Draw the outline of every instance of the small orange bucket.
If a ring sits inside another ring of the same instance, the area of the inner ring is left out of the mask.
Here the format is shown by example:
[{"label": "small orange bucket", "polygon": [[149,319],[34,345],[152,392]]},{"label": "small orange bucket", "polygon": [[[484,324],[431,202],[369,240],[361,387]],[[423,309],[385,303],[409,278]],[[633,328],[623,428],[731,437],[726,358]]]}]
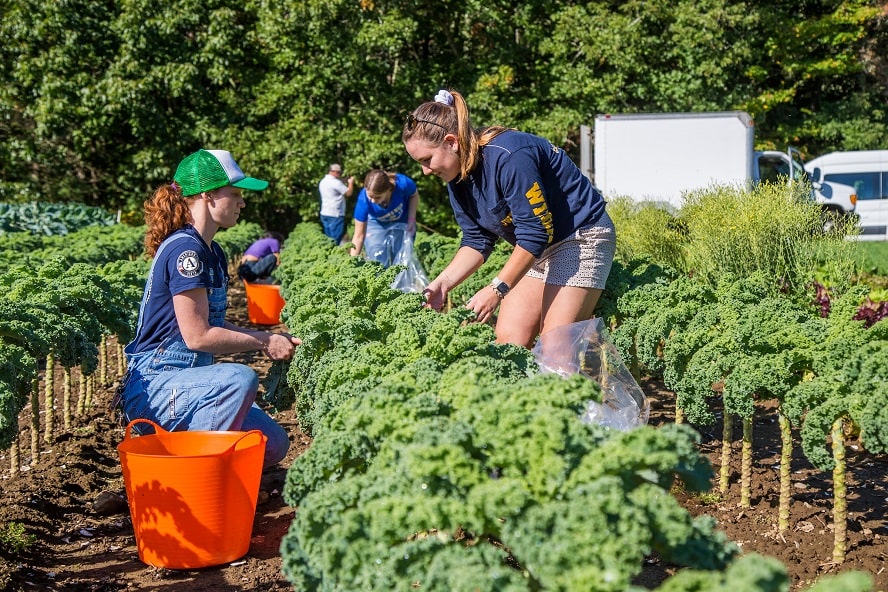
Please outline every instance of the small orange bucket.
[{"label": "small orange bucket", "polygon": [[280,313],[285,304],[280,292],[280,286],[275,284],[251,283],[244,281],[249,321],[255,324],[270,325],[280,323]]},{"label": "small orange bucket", "polygon": [[[124,439],[118,446],[125,486],[140,560],[148,565],[173,569],[190,569],[222,564],[238,559],[248,553],[267,438],[259,429],[247,432],[225,431],[190,431],[168,432],[150,420],[136,419],[127,425]],[[147,422],[155,428],[155,434],[132,437],[132,425]]]}]

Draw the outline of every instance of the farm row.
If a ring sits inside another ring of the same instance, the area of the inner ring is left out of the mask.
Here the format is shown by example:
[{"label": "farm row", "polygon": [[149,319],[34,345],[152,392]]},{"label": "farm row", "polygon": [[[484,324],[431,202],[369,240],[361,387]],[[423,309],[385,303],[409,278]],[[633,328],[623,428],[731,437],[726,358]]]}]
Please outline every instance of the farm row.
[{"label": "farm row", "polygon": [[[732,416],[742,425],[741,485],[747,484],[754,445],[752,417],[764,404],[775,407],[784,435],[784,459],[799,445],[811,463],[831,473],[835,498],[833,562],[840,563],[845,555],[844,443],[852,436],[872,454],[885,453],[888,400],[888,324],[856,319],[865,288],[836,291],[825,317],[810,301],[798,266],[718,275],[719,257],[737,260],[728,250],[704,262],[699,255],[712,249],[661,250],[674,262],[691,260],[697,273],[691,274],[639,250],[624,213],[614,217],[626,240],[596,314],[606,320],[614,341],[636,374],[659,377],[676,393],[677,425],[618,432],[578,420],[587,401],[603,397],[596,383],[580,375],[567,380],[539,372],[530,351],[494,344],[491,326],[469,323],[461,304],[499,270],[509,250],[500,246],[477,275],[451,294],[451,311],[440,315],[423,308],[420,296],[390,289],[398,269],[384,270],[329,244],[315,224],[300,224],[290,233],[276,274],[287,302],[283,320],[303,342],[290,366],[275,365],[266,380],[267,399],[280,408],[294,408],[314,442],[289,471],[285,499],[299,510],[282,547],[285,574],[299,589],[386,589],[419,585],[426,589],[454,589],[454,573],[483,590],[627,590],[651,552],[684,569],[662,584],[660,590],[720,589],[785,590],[789,578],[776,560],[740,552],[707,517],[693,519],[669,492],[677,476],[688,491],[708,491],[714,475],[699,450],[698,427],[713,423],[712,403],[725,410],[724,453],[717,487],[726,493],[731,464]],[[51,443],[60,429],[53,423],[56,387],[49,379],[42,386],[47,412],[40,426],[37,377],[53,366],[83,378],[75,413],[90,404],[90,375],[106,384],[112,372],[101,360],[104,338],[112,334],[124,342],[130,337],[147,266],[139,257],[141,230],[119,226],[74,232],[63,240],[19,235],[1,236],[0,285],[0,437],[16,453],[11,467],[38,462],[40,442]],[[456,239],[421,233],[415,248],[431,277],[442,269],[458,246]],[[245,223],[218,235],[233,260],[261,231]],[[866,574],[846,573],[811,589],[872,590]],[[787,528],[791,462],[782,462],[778,529]],[[31,432],[17,433],[18,413],[31,398]],[[666,221],[685,238],[697,236],[693,220]],[[740,507],[751,504],[748,487],[741,487]],[[784,238],[773,227],[765,231],[780,246]],[[794,253],[778,252],[777,261],[792,262]],[[30,436],[30,462],[20,451]],[[748,227],[735,236],[755,236]],[[74,397],[62,394],[66,410]],[[809,252],[809,243],[791,248]]]},{"label": "farm row", "polygon": [[[452,575],[462,569],[479,589],[626,590],[651,550],[687,568],[663,584],[662,590],[683,590],[692,581],[729,582],[733,574],[773,569],[774,582],[781,581],[781,566],[753,555],[743,556],[704,519],[692,521],[667,492],[676,474],[690,490],[708,490],[710,475],[695,446],[695,432],[684,426],[617,432],[583,424],[578,419],[585,402],[602,396],[593,382],[581,377],[570,381],[538,373],[527,351],[493,345],[490,327],[469,323],[455,295],[452,310],[442,316],[422,308],[419,295],[392,292],[395,271],[353,259],[324,240],[312,224],[296,228],[287,243],[278,275],[288,302],[283,319],[305,341],[287,370],[287,390],[271,389],[279,405],[296,405],[302,426],[313,434],[312,446],[290,469],[285,497],[300,509],[282,548],[286,573],[299,589],[397,589],[398,583],[414,582],[426,589],[452,589]],[[689,420],[706,423],[706,398],[726,392],[738,402],[729,411],[747,419],[756,401],[772,395],[750,373],[759,358],[771,375],[779,365],[765,350],[785,350],[789,339],[768,329],[759,333],[763,346],[752,352],[744,341],[729,347],[743,332],[740,320],[752,315],[744,330],[748,333],[772,311],[783,314],[772,322],[817,322],[814,309],[767,300],[753,278],[714,290],[670,275],[652,264],[617,265],[599,313],[615,324],[614,337],[633,361],[638,341],[649,340],[654,355],[679,334],[687,336],[679,375],[693,374],[694,354],[720,334],[721,374],[701,373],[697,400],[680,390],[679,405]],[[433,274],[455,249],[457,241],[417,238],[417,251],[422,254]],[[656,314],[651,301],[661,300],[660,317],[674,309],[678,320],[658,321],[660,340],[636,327],[653,322],[638,310]],[[849,322],[869,344],[884,342],[884,334]],[[865,575],[847,574],[852,589],[869,589]],[[773,588],[738,580],[730,584],[752,590]],[[811,368],[798,372],[799,382],[812,380]],[[658,370],[652,360],[644,357],[644,370]],[[756,569],[735,567],[735,561],[755,563]],[[708,368],[712,363],[699,356],[694,363]],[[620,547],[615,549],[613,533],[620,532]],[[468,294],[481,286],[463,286]],[[848,310],[836,306],[836,318]]]}]

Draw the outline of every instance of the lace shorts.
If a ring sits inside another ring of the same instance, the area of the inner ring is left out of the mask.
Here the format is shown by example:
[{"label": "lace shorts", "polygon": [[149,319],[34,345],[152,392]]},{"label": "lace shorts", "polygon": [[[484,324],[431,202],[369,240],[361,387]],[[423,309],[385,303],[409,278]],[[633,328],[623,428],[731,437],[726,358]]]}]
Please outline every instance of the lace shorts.
[{"label": "lace shorts", "polygon": [[606,211],[595,224],[581,228],[561,241],[547,248],[526,275],[541,280],[551,285],[604,289],[612,264],[616,249],[616,232],[611,220]]}]

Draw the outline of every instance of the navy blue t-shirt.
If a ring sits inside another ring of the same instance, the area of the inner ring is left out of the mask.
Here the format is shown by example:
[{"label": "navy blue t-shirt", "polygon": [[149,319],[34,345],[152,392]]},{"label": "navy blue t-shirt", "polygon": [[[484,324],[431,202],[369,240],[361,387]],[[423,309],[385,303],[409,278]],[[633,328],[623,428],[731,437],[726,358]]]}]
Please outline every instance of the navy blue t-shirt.
[{"label": "navy blue t-shirt", "polygon": [[216,242],[208,246],[193,227],[189,225],[166,239],[159,248],[153,262],[149,293],[141,313],[141,327],[133,343],[127,348],[129,353],[138,353],[154,349],[170,337],[181,335],[176,318],[172,299],[174,295],[196,288],[227,290],[229,278],[226,254]]},{"label": "navy blue t-shirt", "polygon": [[531,134],[510,130],[498,135],[488,144],[481,148],[481,161],[464,181],[454,180],[448,184],[450,199],[457,221],[463,233],[461,244],[479,251],[486,260],[492,251],[497,238],[502,238],[511,244],[520,246],[538,258],[547,247],[562,240],[578,229],[596,223],[605,210],[605,202],[601,194],[581,172],[565,152],[545,139]]}]

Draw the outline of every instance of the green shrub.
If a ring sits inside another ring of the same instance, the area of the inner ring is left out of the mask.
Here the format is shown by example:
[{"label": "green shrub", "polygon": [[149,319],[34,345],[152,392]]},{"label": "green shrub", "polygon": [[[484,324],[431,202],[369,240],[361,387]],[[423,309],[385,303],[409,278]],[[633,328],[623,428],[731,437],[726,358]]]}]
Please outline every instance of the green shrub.
[{"label": "green shrub", "polygon": [[751,191],[729,186],[716,186],[689,194],[678,216],[687,228],[688,238],[685,249],[686,270],[712,284],[724,273],[747,278],[757,271],[778,279],[779,288],[800,294],[818,271],[820,281],[841,291],[849,285],[854,268],[855,242],[846,240],[840,232],[823,233],[820,207],[807,197],[806,187],[799,184],[793,192],[778,184],[764,183]]},{"label": "green shrub", "polygon": [[36,536],[27,533],[23,524],[15,522],[10,522],[0,528],[0,548],[13,554],[20,554],[31,546],[36,542]]},{"label": "green shrub", "polygon": [[680,221],[670,212],[650,202],[635,202],[627,198],[618,198],[608,202],[607,210],[614,223],[617,233],[617,259],[625,263],[638,259],[649,258],[659,264],[678,269],[684,269],[684,244],[686,240],[686,233]]}]

